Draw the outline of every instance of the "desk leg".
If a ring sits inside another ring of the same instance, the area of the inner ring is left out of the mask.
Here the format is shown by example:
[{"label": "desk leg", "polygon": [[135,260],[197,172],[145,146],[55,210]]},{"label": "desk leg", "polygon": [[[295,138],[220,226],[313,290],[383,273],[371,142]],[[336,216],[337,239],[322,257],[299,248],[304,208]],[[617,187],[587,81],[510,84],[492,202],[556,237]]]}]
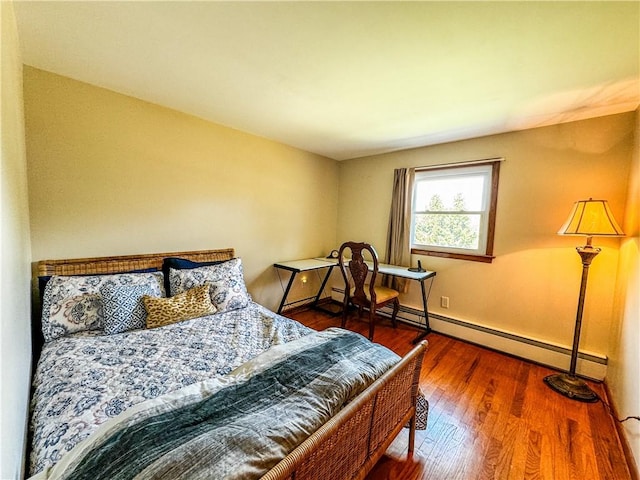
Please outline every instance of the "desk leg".
[{"label": "desk leg", "polygon": [[314,308],[316,306],[323,292],[331,273],[335,265],[331,265],[328,269],[328,270],[325,276],[318,292],[313,303]]},{"label": "desk leg", "polygon": [[282,298],[281,302],[277,311],[278,314],[281,314],[283,308],[292,285],[295,277],[297,273],[296,271],[291,271],[291,275],[288,283]]},{"label": "desk leg", "polygon": [[418,343],[421,340],[428,334],[431,332],[429,321],[429,316],[428,311],[426,290],[425,289],[424,280],[420,280],[422,296],[423,307],[425,318],[425,329],[421,332],[418,335],[412,342],[414,344]]},{"label": "desk leg", "polygon": [[318,303],[333,269],[337,265],[331,265],[328,270],[325,276],[321,286],[313,303],[312,308],[323,312],[332,316],[335,316],[343,312],[341,310],[337,310],[337,311],[317,305]]}]

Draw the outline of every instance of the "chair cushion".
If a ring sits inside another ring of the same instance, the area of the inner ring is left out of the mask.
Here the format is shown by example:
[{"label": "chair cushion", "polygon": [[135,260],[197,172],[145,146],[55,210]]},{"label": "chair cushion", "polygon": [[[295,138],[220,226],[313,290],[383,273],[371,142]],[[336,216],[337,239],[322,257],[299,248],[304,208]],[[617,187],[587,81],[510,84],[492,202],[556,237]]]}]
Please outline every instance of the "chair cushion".
[{"label": "chair cushion", "polygon": [[[393,299],[399,296],[399,292],[395,290],[382,286],[375,286],[374,289],[376,294],[376,298],[377,304],[381,304]],[[364,288],[367,300],[371,301],[370,300],[369,285],[365,285]],[[356,287],[352,287],[349,295],[353,296]]]}]

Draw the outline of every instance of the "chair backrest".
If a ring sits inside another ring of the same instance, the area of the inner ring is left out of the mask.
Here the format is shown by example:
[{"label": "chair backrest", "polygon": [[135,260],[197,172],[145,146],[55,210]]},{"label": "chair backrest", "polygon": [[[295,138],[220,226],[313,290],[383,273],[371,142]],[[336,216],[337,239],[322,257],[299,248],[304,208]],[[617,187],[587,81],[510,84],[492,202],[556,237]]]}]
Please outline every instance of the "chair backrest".
[{"label": "chair backrest", "polygon": [[[349,272],[353,283],[354,291],[350,297],[353,303],[359,305],[367,306],[369,302],[365,293],[365,288],[367,276],[369,272],[369,267],[365,262],[363,251],[368,251],[372,259],[373,267],[368,287],[371,303],[375,304],[376,300],[375,288],[375,282],[378,271],[378,256],[374,247],[368,243],[362,242],[344,242],[340,248],[338,258],[339,264],[345,283],[345,296],[348,295],[351,288],[351,283],[349,279]],[[345,250],[350,250],[351,254],[351,260],[345,260],[344,257]]]}]

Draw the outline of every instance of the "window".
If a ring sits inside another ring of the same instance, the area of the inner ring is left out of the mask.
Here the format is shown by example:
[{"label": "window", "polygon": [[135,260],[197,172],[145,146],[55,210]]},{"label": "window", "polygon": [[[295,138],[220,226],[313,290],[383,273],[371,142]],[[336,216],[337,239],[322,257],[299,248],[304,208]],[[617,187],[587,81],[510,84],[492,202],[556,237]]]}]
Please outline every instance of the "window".
[{"label": "window", "polygon": [[500,160],[462,166],[453,166],[416,169],[413,194],[411,238],[411,253],[438,256],[488,262],[493,259],[493,239]]}]

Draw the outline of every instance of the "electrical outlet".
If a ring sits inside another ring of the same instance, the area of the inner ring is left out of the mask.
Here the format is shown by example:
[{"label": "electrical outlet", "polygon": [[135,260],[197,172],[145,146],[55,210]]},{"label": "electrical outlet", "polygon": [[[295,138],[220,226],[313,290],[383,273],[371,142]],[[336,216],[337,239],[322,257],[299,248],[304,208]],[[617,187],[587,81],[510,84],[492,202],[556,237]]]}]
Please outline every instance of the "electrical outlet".
[{"label": "electrical outlet", "polygon": [[449,308],[449,297],[445,296],[441,296],[441,307],[444,308]]}]

